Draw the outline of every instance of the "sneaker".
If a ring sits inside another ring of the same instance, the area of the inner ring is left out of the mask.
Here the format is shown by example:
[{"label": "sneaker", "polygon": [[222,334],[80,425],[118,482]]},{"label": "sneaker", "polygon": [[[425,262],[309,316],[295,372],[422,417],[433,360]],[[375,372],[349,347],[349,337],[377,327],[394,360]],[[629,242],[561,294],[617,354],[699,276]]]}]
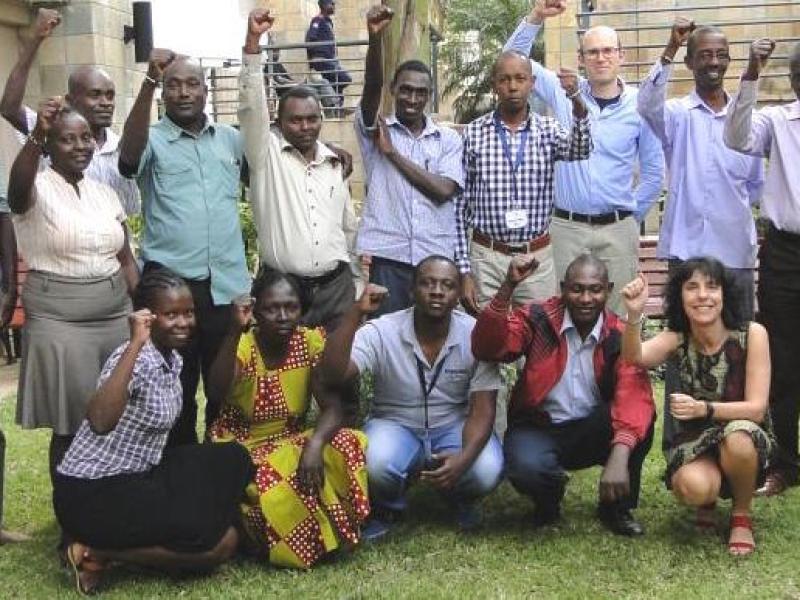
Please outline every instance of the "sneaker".
[{"label": "sneaker", "polygon": [[370,518],[362,529],[361,534],[362,540],[366,543],[373,543],[378,541],[387,535],[390,531],[391,527],[389,523],[376,518]]},{"label": "sneaker", "polygon": [[540,504],[537,503],[533,515],[533,525],[537,528],[552,525],[558,522],[561,518],[560,505],[556,504],[552,505]]},{"label": "sneaker", "polygon": [[482,523],[482,513],[475,504],[469,503],[471,504],[460,504],[456,506],[456,522],[461,532],[469,532],[479,528]]}]

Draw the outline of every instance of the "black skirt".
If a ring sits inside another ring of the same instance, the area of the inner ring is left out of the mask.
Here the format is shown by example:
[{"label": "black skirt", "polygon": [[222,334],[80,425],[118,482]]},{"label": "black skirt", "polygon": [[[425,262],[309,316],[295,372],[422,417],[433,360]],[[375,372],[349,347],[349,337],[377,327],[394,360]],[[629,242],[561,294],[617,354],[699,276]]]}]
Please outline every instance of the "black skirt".
[{"label": "black skirt", "polygon": [[54,505],[57,518],[64,531],[78,541],[98,549],[123,549],[158,546],[181,552],[203,552],[215,547],[228,529],[238,519],[238,506],[245,488],[251,479],[253,468],[248,452],[238,442],[223,444],[209,444],[181,446],[165,450],[161,463],[146,473],[126,474],[92,480],[57,475],[54,484]]}]

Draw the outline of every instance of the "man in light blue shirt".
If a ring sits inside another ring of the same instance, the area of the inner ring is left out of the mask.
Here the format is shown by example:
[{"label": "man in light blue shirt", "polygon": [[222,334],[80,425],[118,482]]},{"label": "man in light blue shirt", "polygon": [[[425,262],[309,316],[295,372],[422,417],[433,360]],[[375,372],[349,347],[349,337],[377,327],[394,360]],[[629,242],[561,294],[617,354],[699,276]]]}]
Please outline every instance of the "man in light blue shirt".
[{"label": "man in light blue shirt", "polygon": [[[733,101],[723,89],[724,74],[730,62],[728,43],[722,31],[715,27],[696,27],[692,21],[678,17],[663,53],[641,85],[637,109],[659,137],[664,148],[669,175],[669,193],[658,245],[658,258],[677,260],[706,255],[716,258],[729,268],[746,294],[745,313],[752,318],[754,295],[753,269],[756,257],[756,235],[752,208],[759,200],[764,181],[763,160],[730,150],[723,141],[724,125]],[[689,95],[667,101],[666,94],[674,57],[680,47],[687,44],[685,64],[693,73],[696,88]]]},{"label": "man in light blue shirt", "polygon": [[[659,140],[638,114],[636,108],[637,91],[624,83],[618,74],[625,56],[617,33],[611,28],[601,26],[592,28],[584,34],[578,60],[588,76],[579,82],[580,92],[589,112],[594,150],[587,160],[556,163],[555,209],[550,229],[557,277],[562,282],[568,264],[581,253],[590,252],[602,260],[608,268],[610,280],[615,283],[608,306],[619,314],[623,306],[617,291],[635,276],[638,264],[639,225],[661,192],[663,176],[663,155]],[[505,46],[505,50],[516,50],[527,56],[545,19],[563,14],[567,3],[557,0],[537,0],[529,16],[518,27]],[[533,94],[546,102],[562,125],[569,126],[572,117],[571,103],[559,83],[559,75],[532,60],[535,79]],[[634,180],[638,164],[638,185]]]}]

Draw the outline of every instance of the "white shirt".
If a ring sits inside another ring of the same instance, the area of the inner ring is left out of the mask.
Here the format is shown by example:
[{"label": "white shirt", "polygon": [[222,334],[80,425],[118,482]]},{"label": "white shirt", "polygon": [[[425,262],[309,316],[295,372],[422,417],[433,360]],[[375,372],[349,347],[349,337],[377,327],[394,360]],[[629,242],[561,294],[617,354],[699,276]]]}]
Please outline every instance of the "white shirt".
[{"label": "white shirt", "polygon": [[113,275],[121,268],[116,255],[123,247],[125,214],[113,189],[86,176],[77,185],[78,191],[53,169],[49,167],[37,174],[34,186],[34,204],[26,213],[12,215],[20,252],[31,270],[42,271],[69,277],[103,277]]},{"label": "white shirt", "polygon": [[258,237],[261,260],[274,269],[302,276],[319,276],[334,270],[340,261],[356,263],[349,258],[354,246],[357,224],[348,188],[343,176],[342,168],[335,156],[323,143],[317,142],[316,157],[310,164],[280,134],[270,130],[270,115],[265,96],[261,55],[244,54],[239,86],[239,118],[250,175],[250,196]]}]

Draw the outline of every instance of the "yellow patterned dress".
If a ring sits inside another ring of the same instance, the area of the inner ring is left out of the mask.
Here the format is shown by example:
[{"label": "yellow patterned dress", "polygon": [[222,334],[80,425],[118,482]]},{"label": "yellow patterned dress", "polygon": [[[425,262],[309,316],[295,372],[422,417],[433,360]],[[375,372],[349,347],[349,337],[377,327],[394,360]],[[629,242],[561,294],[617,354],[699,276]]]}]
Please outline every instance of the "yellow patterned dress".
[{"label": "yellow patterned dress", "polygon": [[212,440],[220,442],[236,440],[248,449],[256,468],[255,479],[247,487],[246,500],[241,507],[244,526],[253,543],[277,566],[309,568],[326,554],[340,547],[358,544],[361,525],[369,514],[365,460],[366,437],[363,432],[342,428],[324,448],[324,486],[320,493],[310,496],[302,493],[296,474],[302,450],[314,430],[301,430],[311,394],[311,372],[321,358],[325,343],[324,330],[298,327],[291,338],[287,358],[278,369],[266,369],[253,330],[242,336],[237,352],[239,375],[227,400],[211,429]]}]

